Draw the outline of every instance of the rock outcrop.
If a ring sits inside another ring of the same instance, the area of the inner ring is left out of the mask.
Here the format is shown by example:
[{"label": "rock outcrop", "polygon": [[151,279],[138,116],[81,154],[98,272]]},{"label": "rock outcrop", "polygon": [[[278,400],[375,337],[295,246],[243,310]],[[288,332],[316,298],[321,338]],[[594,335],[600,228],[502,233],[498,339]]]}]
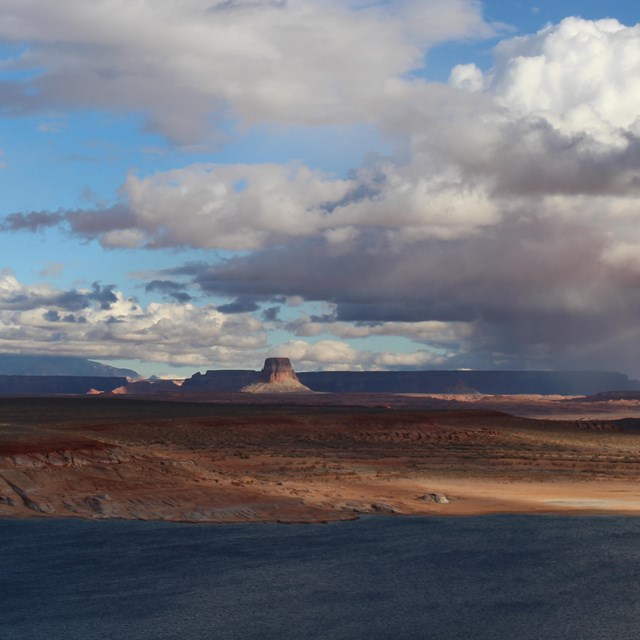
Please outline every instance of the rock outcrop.
[{"label": "rock outcrop", "polygon": [[274,393],[311,392],[311,390],[300,382],[291,364],[289,358],[274,357],[266,359],[262,371],[260,372],[258,380],[242,388],[240,391],[250,393]]}]

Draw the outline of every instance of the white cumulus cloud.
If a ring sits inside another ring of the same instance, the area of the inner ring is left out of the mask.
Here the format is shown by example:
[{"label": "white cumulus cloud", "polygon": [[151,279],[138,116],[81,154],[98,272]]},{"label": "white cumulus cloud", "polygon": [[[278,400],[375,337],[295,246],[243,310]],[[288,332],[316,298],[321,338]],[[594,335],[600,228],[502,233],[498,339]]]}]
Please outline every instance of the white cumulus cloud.
[{"label": "white cumulus cloud", "polygon": [[494,53],[495,67],[485,76],[473,65],[460,65],[452,71],[451,80],[457,86],[475,89],[482,87],[496,97],[499,104],[520,115],[545,119],[565,133],[586,133],[598,140],[610,144],[624,144],[623,131],[640,132],[640,124],[638,106],[640,102],[640,25],[626,27],[614,19],[592,21],[569,16],[558,24],[549,26],[535,34],[504,41],[497,46]]},{"label": "white cumulus cloud", "polygon": [[112,287],[62,291],[47,284],[25,285],[9,272],[0,272],[0,352],[53,354],[112,359],[123,358],[201,367],[231,367],[260,359],[260,353],[266,346],[266,334],[259,320],[247,314],[226,316],[211,306],[197,306],[192,304],[154,303],[143,306]]}]

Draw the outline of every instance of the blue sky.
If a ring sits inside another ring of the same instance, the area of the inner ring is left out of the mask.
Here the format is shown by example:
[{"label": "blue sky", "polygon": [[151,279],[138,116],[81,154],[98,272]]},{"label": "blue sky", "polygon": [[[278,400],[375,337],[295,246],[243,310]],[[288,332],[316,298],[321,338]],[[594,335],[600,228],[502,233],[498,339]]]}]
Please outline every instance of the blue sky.
[{"label": "blue sky", "polygon": [[0,352],[81,355],[152,374],[182,376],[211,368],[258,368],[266,355],[289,355],[298,369],[473,368],[608,368],[640,375],[635,348],[640,307],[640,241],[637,200],[640,177],[640,15],[628,2],[476,2],[469,0],[391,0],[373,3],[306,0],[142,1],[132,6],[109,0],[91,3],[0,0],[0,178],[1,200]]}]

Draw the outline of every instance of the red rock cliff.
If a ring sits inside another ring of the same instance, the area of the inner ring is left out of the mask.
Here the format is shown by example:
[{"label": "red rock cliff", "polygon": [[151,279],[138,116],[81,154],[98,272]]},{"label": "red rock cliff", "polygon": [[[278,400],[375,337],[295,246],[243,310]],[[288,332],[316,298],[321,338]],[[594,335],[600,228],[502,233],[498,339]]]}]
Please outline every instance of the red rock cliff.
[{"label": "red rock cliff", "polygon": [[285,382],[287,380],[294,380],[300,382],[290,362],[289,358],[279,357],[266,358],[261,374],[261,381],[267,383]]}]

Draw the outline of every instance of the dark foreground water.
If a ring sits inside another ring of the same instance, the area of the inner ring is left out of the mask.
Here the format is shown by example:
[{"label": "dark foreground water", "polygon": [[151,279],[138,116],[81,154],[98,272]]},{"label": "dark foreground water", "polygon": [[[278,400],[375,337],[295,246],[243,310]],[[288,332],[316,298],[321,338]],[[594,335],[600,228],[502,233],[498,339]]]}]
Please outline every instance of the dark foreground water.
[{"label": "dark foreground water", "polygon": [[0,638],[10,640],[142,640],[355,638],[378,639],[520,639],[622,640],[640,637],[640,519],[612,517],[574,517],[494,516],[474,518],[370,518],[357,522],[322,525],[186,525],[118,521],[96,522],[60,520],[34,521],[0,521]]}]

